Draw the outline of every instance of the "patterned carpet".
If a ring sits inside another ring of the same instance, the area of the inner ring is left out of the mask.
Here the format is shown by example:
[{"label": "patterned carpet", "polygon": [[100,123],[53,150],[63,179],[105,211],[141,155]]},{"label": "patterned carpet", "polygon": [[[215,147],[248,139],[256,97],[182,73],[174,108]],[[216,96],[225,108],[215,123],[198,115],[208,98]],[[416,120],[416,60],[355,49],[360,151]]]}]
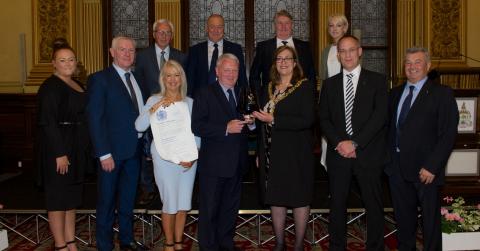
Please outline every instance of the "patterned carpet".
[{"label": "patterned carpet", "polygon": [[[41,217],[36,217],[39,221],[38,226],[38,240],[36,233],[36,222],[33,218],[18,226],[16,230],[36,242],[40,242],[42,244],[34,244],[23,238],[19,235],[10,231],[8,232],[9,244],[8,250],[29,251],[33,250],[46,251],[54,250],[53,245],[47,222]],[[243,250],[272,250],[274,243],[271,226],[267,221],[259,227],[252,222],[244,223],[237,231],[237,235],[235,238],[235,246]],[[163,237],[160,226],[160,221],[155,221],[155,225],[151,230],[148,225],[145,229],[145,235],[142,234],[142,222],[138,219],[135,223],[135,235],[137,240],[142,241],[142,236],[144,236],[143,242],[152,250],[163,250]],[[84,215],[77,224],[77,236],[85,242],[77,240],[78,250],[96,250],[95,245],[95,235],[94,237],[95,222],[90,217],[90,224],[91,234],[89,234],[89,220],[88,215]],[[326,224],[318,222],[316,222],[313,229],[311,223],[308,228],[306,238],[311,241],[313,238],[319,242],[314,245],[305,242],[305,250],[328,250],[328,238],[319,241],[322,237],[326,235]],[[365,250],[365,244],[360,240],[364,238],[364,222],[359,222],[349,225],[348,250],[350,251]],[[385,240],[385,250],[395,250],[396,246],[396,241],[394,235],[390,235]],[[13,224],[15,221],[19,223],[25,219],[25,215],[15,219],[14,215],[1,215],[3,222],[7,221]],[[198,244],[191,239],[185,236],[185,250],[198,250]],[[186,235],[196,238],[197,224],[190,224],[185,231]],[[286,238],[287,244],[290,250],[293,245],[294,240],[294,236],[291,232],[287,231]],[[259,246],[251,242],[258,242],[258,230],[261,234],[261,242],[266,242]],[[392,226],[386,224],[385,233],[390,232]],[[90,246],[86,243],[92,243]],[[118,242],[116,245],[118,251]],[[239,224],[243,223],[239,220]]]}]

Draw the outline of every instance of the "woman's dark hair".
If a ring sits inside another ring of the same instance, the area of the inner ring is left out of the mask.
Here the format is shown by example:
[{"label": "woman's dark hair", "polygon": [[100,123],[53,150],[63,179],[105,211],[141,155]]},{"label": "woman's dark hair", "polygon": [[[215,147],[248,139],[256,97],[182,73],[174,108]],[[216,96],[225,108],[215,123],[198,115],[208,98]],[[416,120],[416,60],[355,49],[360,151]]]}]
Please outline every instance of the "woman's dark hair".
[{"label": "woman's dark hair", "polygon": [[272,81],[275,85],[279,83],[280,83],[281,79],[276,67],[276,59],[280,53],[286,50],[290,51],[292,55],[294,62],[296,63],[294,67],[292,76],[291,83],[294,84],[298,81],[304,78],[303,70],[298,60],[298,57],[296,52],[294,48],[290,47],[291,46],[283,45],[285,46],[278,47],[275,51],[273,57],[271,66],[270,71],[270,81]]},{"label": "woman's dark hair", "polygon": [[76,52],[70,46],[68,42],[65,38],[56,38],[52,43],[52,59],[53,61],[56,57],[56,53],[61,50],[66,49],[72,51],[76,56]]}]

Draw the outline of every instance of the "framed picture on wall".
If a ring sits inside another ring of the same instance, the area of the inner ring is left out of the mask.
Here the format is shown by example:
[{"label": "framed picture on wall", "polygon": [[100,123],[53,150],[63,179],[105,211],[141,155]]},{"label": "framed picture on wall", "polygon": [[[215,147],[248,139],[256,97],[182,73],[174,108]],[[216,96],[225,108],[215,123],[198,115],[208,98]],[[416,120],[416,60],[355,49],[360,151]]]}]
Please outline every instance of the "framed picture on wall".
[{"label": "framed picture on wall", "polygon": [[458,133],[476,133],[476,129],[477,107],[477,97],[457,97],[456,100],[459,112]]},{"label": "framed picture on wall", "polygon": [[480,174],[479,163],[480,149],[455,149],[451,154],[447,163],[446,168],[446,176],[477,176]]}]

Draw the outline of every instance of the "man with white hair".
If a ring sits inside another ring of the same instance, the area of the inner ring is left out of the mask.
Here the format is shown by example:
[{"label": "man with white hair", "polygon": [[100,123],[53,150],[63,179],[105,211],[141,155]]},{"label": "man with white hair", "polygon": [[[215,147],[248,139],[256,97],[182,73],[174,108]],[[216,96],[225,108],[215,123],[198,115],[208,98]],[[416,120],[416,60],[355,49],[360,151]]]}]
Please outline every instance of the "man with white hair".
[{"label": "man with white hair", "polygon": [[[159,77],[160,71],[166,61],[173,59],[178,62],[184,67],[186,59],[186,55],[180,51],[170,46],[174,33],[174,27],[171,21],[164,19],[158,19],[153,25],[153,36],[155,43],[138,53],[136,60],[135,72],[139,79],[139,84],[144,86],[147,98],[153,94],[160,92]],[[141,206],[150,204],[158,195],[154,184],[153,165],[149,148],[152,136],[149,129],[145,138],[147,141],[144,145],[144,152],[145,157],[142,161],[140,177],[140,193],[137,201]]]},{"label": "man with white hair", "polygon": [[137,78],[131,71],[135,56],[135,41],[129,37],[114,37],[110,51],[113,61],[113,65],[91,75],[88,80],[88,90],[87,113],[89,128],[95,156],[99,160],[97,192],[96,223],[96,246],[99,251],[110,251],[114,249],[113,236],[113,228],[115,220],[115,210],[117,211],[118,219],[120,250],[144,250],[143,246],[135,242],[133,235],[133,212],[140,167],[141,134],[136,131],[134,123],[144,105],[144,95]]}]

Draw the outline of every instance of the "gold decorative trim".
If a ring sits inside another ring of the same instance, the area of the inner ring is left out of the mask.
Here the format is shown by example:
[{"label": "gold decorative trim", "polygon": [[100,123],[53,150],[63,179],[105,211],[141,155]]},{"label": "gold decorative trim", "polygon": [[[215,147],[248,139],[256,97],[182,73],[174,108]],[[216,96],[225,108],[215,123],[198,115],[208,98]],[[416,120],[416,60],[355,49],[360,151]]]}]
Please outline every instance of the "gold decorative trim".
[{"label": "gold decorative trim", "polygon": [[426,0],[425,13],[425,35],[426,47],[428,48],[431,55],[433,65],[438,65],[441,67],[462,66],[466,66],[466,59],[461,55],[465,55],[466,49],[466,0]]},{"label": "gold decorative trim", "polygon": [[75,31],[74,23],[75,17],[75,7],[74,0],[32,0],[33,24],[33,39],[32,43],[33,51],[33,65],[25,85],[40,85],[46,77],[47,77],[52,73],[51,60],[51,56],[52,50],[51,45],[53,40],[59,37],[67,39],[72,47],[75,48],[76,43],[74,35]]}]

